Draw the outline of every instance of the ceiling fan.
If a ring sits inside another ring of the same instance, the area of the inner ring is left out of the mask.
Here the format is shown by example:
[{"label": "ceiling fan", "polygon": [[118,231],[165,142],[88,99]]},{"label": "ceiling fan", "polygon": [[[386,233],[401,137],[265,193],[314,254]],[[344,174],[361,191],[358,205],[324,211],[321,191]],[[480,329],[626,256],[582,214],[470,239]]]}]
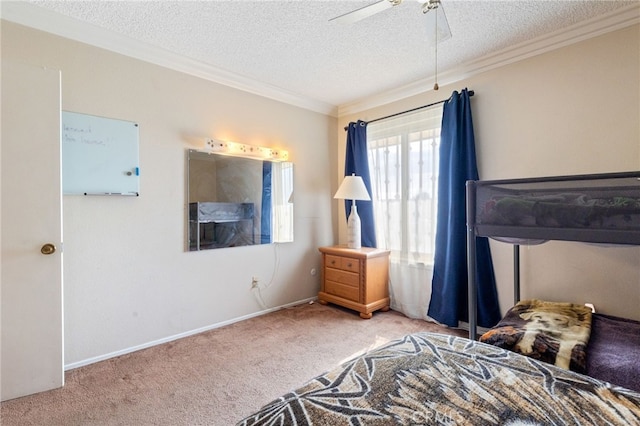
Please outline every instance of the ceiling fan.
[{"label": "ceiling fan", "polygon": [[[427,25],[428,34],[435,34],[435,40],[429,40],[434,44],[444,41],[451,37],[451,32],[440,0],[415,0],[421,3],[422,13],[428,16]],[[402,4],[404,0],[380,0],[376,2],[344,14],[329,20],[346,24],[354,23],[383,11]],[[432,11],[435,13],[427,14]]]},{"label": "ceiling fan", "polygon": [[[427,42],[435,49],[435,79],[434,90],[438,90],[437,75],[437,44],[451,38],[451,33],[445,13],[440,0],[417,0],[421,5],[422,12],[427,16],[426,28],[429,35],[433,34],[434,38],[428,37]],[[380,0],[376,2],[331,19],[331,21],[348,24],[356,22],[376,14],[390,8],[401,4],[404,0]]]}]

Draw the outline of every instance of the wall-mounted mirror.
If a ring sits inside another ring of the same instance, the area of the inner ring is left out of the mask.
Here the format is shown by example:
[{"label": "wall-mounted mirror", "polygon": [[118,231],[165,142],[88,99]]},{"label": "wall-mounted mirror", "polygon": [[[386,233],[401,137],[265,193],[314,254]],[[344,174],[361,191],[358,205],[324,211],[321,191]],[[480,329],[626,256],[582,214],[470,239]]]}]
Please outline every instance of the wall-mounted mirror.
[{"label": "wall-mounted mirror", "polygon": [[289,242],[293,241],[293,162],[275,162],[266,160],[231,156],[188,149],[187,167],[188,183],[188,247],[189,251],[250,245]]}]

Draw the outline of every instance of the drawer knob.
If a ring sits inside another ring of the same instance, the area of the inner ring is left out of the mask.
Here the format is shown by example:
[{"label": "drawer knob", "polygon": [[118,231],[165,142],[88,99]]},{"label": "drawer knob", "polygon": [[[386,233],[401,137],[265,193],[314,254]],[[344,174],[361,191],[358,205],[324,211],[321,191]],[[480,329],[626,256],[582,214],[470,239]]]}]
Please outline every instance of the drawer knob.
[{"label": "drawer knob", "polygon": [[333,259],[330,263],[333,265],[335,265],[336,261],[334,260]]},{"label": "drawer knob", "polygon": [[347,267],[351,268],[352,267],[352,263],[348,263],[347,266]]}]

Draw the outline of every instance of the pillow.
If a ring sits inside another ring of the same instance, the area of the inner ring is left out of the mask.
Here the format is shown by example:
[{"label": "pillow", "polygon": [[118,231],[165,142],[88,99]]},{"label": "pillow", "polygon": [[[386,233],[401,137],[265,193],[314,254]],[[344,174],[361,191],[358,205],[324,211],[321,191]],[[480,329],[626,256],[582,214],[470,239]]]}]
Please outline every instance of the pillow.
[{"label": "pillow", "polygon": [[510,309],[499,323],[481,337],[479,341],[516,352],[563,368],[583,373],[586,369],[586,347],[591,333],[591,309],[582,305],[569,303],[551,302],[532,299],[518,302],[515,306]]}]

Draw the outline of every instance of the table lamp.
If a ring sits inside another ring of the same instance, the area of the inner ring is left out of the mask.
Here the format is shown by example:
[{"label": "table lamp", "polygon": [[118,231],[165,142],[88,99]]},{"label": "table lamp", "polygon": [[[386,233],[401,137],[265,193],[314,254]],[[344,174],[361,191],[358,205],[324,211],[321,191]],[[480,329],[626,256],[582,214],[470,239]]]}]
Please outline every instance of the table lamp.
[{"label": "table lamp", "polygon": [[347,177],[346,175],[334,197],[334,199],[339,199],[352,200],[351,211],[347,221],[348,229],[348,248],[352,248],[357,249],[361,248],[361,223],[357,211],[356,200],[369,200],[371,199],[363,181],[362,177],[353,174]]}]

